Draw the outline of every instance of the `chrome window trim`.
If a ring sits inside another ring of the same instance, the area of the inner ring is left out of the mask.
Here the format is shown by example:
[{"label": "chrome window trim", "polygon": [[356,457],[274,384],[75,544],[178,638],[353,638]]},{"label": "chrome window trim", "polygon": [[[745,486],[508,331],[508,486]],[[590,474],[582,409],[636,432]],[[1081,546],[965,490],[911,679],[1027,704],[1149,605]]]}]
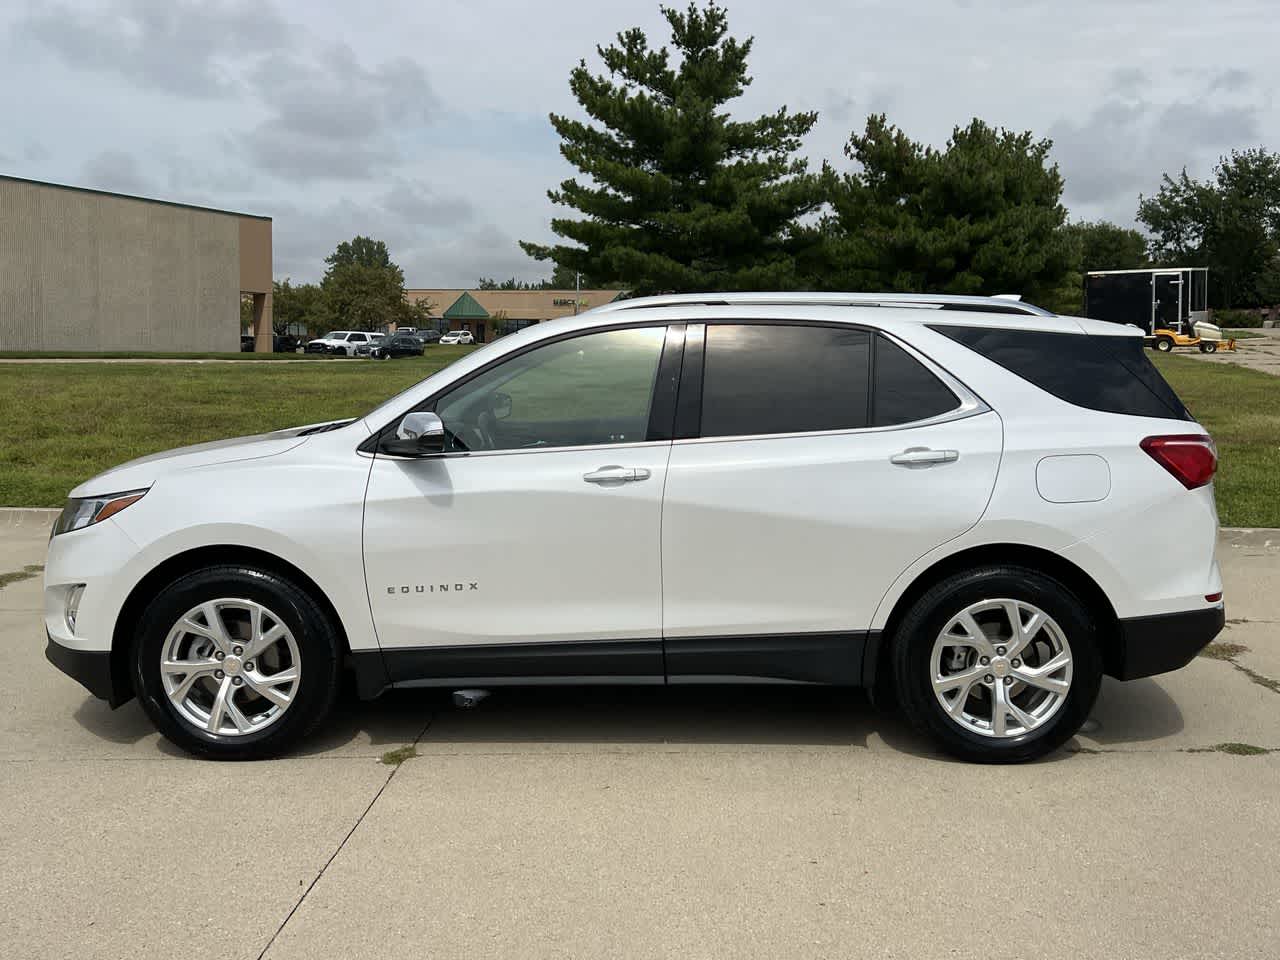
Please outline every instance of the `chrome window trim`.
[{"label": "chrome window trim", "polygon": [[884,426],[815,431],[746,435],[718,436],[679,439],[672,442],[676,445],[804,438],[885,433],[931,426],[960,420],[990,412],[993,409],[980,400],[976,400],[976,405],[968,407],[964,404],[949,413],[926,419],[907,423]]},{"label": "chrome window trim", "polygon": [[626,449],[669,447],[673,441],[667,440],[647,441],[649,440],[600,444],[589,444],[569,446],[526,447],[498,450],[468,451],[451,451],[419,457],[403,457],[379,452],[375,454],[358,450],[359,455],[373,459],[407,462],[437,461],[442,460],[467,458],[471,459],[513,455],[524,455],[569,452],[602,451]]}]

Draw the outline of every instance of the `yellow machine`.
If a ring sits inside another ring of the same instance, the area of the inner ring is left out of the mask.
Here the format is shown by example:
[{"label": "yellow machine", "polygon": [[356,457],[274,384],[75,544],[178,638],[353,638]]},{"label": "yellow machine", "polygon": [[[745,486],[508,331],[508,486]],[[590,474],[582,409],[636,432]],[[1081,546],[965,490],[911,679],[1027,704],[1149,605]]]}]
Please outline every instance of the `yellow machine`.
[{"label": "yellow machine", "polygon": [[1192,336],[1167,328],[1157,328],[1153,335],[1145,338],[1146,342],[1159,352],[1170,352],[1176,347],[1198,346],[1202,353],[1215,353],[1219,348],[1233,351],[1237,348],[1235,338],[1222,338],[1222,329],[1204,321],[1194,324]]}]

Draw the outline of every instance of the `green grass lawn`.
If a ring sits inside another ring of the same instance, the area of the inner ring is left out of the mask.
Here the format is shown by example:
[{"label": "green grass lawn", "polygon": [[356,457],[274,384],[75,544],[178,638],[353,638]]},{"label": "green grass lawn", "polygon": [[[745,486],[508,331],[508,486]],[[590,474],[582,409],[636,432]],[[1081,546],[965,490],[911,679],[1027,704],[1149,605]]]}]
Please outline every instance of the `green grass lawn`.
[{"label": "green grass lawn", "polygon": [[1280,377],[1230,364],[1207,363],[1187,357],[1152,355],[1155,363],[1197,419],[1209,430],[1217,444],[1220,463],[1215,485],[1221,523],[1230,526],[1280,527]]},{"label": "green grass lawn", "polygon": [[172,447],[361,414],[470,351],[471,347],[431,346],[424,357],[389,361],[355,360],[317,364],[0,364],[0,506],[58,506],[73,486],[116,463]]},{"label": "green grass lawn", "polygon": [[117,351],[96,352],[88,351],[22,351],[0,350],[0,359],[90,359],[94,360],[109,359],[172,359],[195,360],[211,359],[222,360],[303,360],[336,359],[330,355],[297,353],[217,352],[163,352]]},{"label": "green grass lawn", "polygon": [[[37,364],[0,366],[0,506],[59,506],[72,486],[107,468],[131,458],[177,446],[359,414],[471,350],[467,347],[432,347],[425,357],[385,362],[354,360],[342,363],[261,365]],[[1157,356],[1155,362],[1218,444],[1221,465],[1216,484],[1221,520],[1225,525],[1280,527],[1280,378],[1238,367],[1173,356]]]}]

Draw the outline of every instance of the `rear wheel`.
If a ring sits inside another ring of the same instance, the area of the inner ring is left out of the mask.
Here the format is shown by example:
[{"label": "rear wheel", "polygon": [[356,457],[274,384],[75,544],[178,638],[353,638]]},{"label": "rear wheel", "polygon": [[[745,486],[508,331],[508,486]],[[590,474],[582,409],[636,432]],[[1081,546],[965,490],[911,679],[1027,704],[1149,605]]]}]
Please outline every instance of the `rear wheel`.
[{"label": "rear wheel", "polygon": [[166,738],[191,753],[213,759],[255,759],[274,756],[290,748],[322,722],[332,706],[339,684],[340,644],[332,623],[310,595],[288,580],[266,570],[245,566],[218,566],[184,576],[163,590],[144,612],[134,647],[132,667],[135,691],[151,719]]},{"label": "rear wheel", "polygon": [[1158,351],[1167,353],[1172,351],[1174,347],[1174,342],[1172,338],[1165,336],[1161,336],[1156,339],[1155,347]]},{"label": "rear wheel", "polygon": [[1031,569],[1014,566],[991,566],[955,575],[935,585],[912,606],[897,631],[893,653],[894,677],[898,699],[909,719],[947,751],[963,759],[982,762],[1018,762],[1038,758],[1062,745],[1079,730],[1095,703],[1102,675],[1096,627],[1088,610],[1064,585]]}]

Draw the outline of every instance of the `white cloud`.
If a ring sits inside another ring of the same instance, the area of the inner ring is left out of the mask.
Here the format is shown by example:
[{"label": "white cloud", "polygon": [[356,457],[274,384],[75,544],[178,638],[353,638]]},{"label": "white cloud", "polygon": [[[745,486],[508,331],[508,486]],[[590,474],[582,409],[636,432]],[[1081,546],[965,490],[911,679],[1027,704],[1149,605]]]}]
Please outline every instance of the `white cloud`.
[{"label": "white cloud", "polygon": [[[479,275],[539,278],[548,269],[523,257],[516,239],[550,240],[547,190],[569,174],[546,119],[550,111],[580,115],[566,87],[568,71],[580,58],[597,67],[595,48],[629,26],[641,25],[655,44],[667,41],[657,4],[559,0],[553,10],[513,0],[387,0],[359,9],[285,0],[13,0],[0,6],[0,112],[6,119],[4,172],[273,215],[277,274],[313,280],[334,244],[359,232],[385,238],[413,285],[471,284]],[[913,137],[937,144],[972,117],[1054,138],[1073,214],[1131,222],[1139,191],[1153,191],[1165,170],[1205,174],[1217,156],[1280,128],[1280,106],[1260,79],[1273,74],[1272,0],[1241,0],[1215,5],[1193,0],[987,3],[799,0],[731,0],[732,33],[755,36],[751,84],[734,111],[742,117],[786,106],[822,113],[806,147],[812,159],[847,166],[840,149],[869,112],[883,110]],[[1230,50],[1229,60],[1203,67],[1205,50]]]}]

